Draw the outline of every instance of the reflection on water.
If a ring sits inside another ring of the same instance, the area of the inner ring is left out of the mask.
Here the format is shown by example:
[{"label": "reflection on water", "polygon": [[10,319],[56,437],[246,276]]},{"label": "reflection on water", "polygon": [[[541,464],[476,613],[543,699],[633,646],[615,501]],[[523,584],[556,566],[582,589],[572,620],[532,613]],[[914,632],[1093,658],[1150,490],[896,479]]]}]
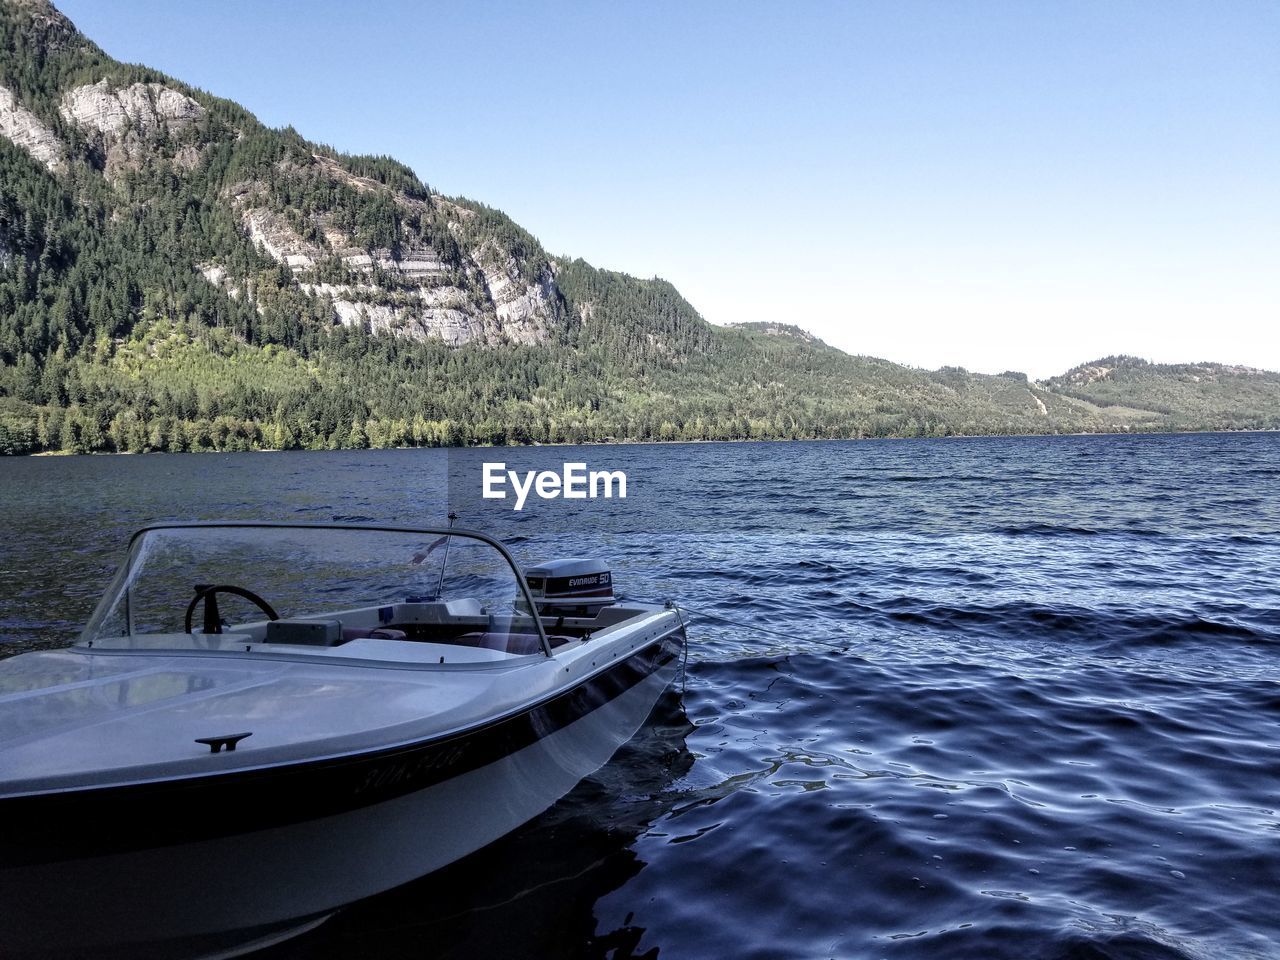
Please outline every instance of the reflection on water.
[{"label": "reflection on water", "polygon": [[620,750],[612,763],[587,780],[542,817],[478,853],[431,876],[347,909],[312,933],[259,955],[265,960],[300,960],[360,956],[457,958],[629,957],[645,931],[627,924],[600,930],[593,913],[596,901],[632,880],[646,866],[633,849],[637,839],[683,800],[677,785],[695,763],[685,741],[692,729],[675,690],[662,697],[642,732]]}]

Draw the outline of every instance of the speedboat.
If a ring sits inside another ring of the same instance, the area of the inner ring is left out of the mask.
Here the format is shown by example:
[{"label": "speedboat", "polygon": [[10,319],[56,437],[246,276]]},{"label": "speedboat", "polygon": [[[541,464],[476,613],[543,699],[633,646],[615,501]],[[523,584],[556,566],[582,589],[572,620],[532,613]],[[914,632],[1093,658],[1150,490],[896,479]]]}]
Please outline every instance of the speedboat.
[{"label": "speedboat", "polygon": [[126,560],[74,646],[22,654],[0,662],[0,955],[232,956],[310,928],[342,906],[423,876],[476,851],[537,816],[603,764],[639,730],[662,693],[682,674],[686,632],[678,608],[617,600],[609,568],[595,560],[559,560],[522,571],[502,543],[469,530],[333,525],[214,523],[152,526],[133,536]]}]

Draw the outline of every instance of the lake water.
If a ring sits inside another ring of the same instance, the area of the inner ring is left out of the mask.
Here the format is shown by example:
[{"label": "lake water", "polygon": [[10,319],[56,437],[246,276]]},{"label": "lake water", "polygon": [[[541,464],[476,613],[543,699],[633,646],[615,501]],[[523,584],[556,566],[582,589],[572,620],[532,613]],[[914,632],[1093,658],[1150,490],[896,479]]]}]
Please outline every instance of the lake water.
[{"label": "lake water", "polygon": [[[468,957],[1216,958],[1280,957],[1280,434],[891,441],[29,459],[0,461],[0,653],[68,642],[88,614],[133,528],[157,519],[367,520],[434,525],[455,509],[463,524],[502,536],[522,562],[585,554],[608,558],[622,594],[678,600],[693,610],[686,686],[608,766],[528,827],[444,872],[358,905],[263,958]],[[627,500],[533,501],[523,512],[478,496],[478,462],[488,458],[525,470],[573,461],[627,471]]]}]

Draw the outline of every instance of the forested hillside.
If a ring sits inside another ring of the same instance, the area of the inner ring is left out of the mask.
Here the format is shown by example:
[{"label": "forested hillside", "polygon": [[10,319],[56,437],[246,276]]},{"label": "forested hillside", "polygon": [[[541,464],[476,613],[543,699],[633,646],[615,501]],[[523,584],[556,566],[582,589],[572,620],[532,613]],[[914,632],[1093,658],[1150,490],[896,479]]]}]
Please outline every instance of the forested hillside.
[{"label": "forested hillside", "polygon": [[386,157],[344,155],[288,130],[267,129],[244,109],[146,68],[114,62],[43,0],[0,0],[0,452],[218,450],[623,440],[778,438],[1280,427],[1280,377],[1242,369],[1115,364],[1098,376],[1074,372],[1044,384],[949,370],[927,372],[841,352],[786,323],[720,328],[707,324],[671,284],[597,269],[582,260],[549,255],[532,235],[495,209],[435,192],[408,168]]}]

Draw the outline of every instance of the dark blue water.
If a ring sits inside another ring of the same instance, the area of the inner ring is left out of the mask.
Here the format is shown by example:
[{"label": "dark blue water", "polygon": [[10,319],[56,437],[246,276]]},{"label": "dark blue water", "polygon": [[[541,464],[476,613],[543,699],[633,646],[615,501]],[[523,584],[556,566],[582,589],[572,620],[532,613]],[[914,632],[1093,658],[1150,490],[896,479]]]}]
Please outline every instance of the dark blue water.
[{"label": "dark blue water", "polygon": [[[354,907],[269,957],[531,957],[1170,958],[1280,957],[1280,434],[566,448],[445,454],[441,451],[73,458],[0,461],[0,650],[64,642],[86,616],[131,528],[154,519],[248,518],[438,523],[454,508],[466,524],[500,534],[523,562],[583,553],[609,557],[622,593],[667,598],[747,626],[694,617],[687,686],[613,762],[545,816],[476,856],[437,875]],[[526,467],[575,460],[628,472],[628,500],[537,504],[518,514],[472,490],[476,456]]]}]

